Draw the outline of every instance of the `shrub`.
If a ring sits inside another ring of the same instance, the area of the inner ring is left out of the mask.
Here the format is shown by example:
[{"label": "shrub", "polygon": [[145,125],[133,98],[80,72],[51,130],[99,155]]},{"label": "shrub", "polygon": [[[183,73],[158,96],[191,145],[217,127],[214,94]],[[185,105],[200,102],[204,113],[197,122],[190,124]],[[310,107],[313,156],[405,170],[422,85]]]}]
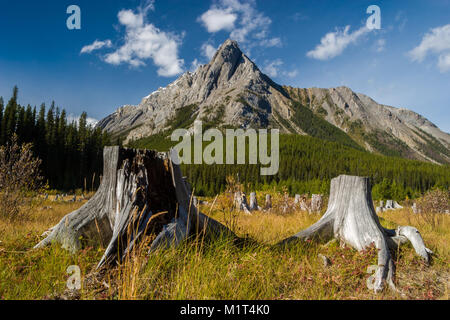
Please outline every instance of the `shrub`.
[{"label": "shrub", "polygon": [[32,150],[32,144],[28,143],[19,145],[17,136],[15,134],[6,145],[0,147],[0,217],[10,219],[16,219],[25,212],[21,211],[25,205],[31,204],[31,199],[30,195],[42,187],[42,178],[40,174],[39,167],[41,163],[40,159],[34,157]]},{"label": "shrub", "polygon": [[444,213],[450,209],[450,189],[447,190],[435,189],[426,193],[424,197],[420,199],[417,203],[418,208],[423,212],[438,213]]}]

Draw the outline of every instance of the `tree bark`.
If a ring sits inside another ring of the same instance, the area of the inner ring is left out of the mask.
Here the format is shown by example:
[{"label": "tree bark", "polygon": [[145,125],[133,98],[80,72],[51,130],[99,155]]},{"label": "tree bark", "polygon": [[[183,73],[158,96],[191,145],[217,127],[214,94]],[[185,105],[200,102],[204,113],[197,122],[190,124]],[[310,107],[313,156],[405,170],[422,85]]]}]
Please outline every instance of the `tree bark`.
[{"label": "tree bark", "polygon": [[389,249],[393,249],[405,242],[410,241],[417,253],[428,263],[432,252],[425,247],[422,237],[417,229],[410,227],[400,227],[396,230],[389,230],[382,227],[373,207],[370,182],[368,178],[342,175],[331,181],[330,197],[327,211],[317,223],[291,237],[279,242],[279,246],[301,240],[311,240],[328,241],[334,237],[359,251],[367,248],[373,243],[379,251],[378,256],[378,266],[375,277],[374,289],[376,293],[382,290],[387,282],[391,288],[395,289],[394,280],[394,263]]},{"label": "tree bark", "polygon": [[237,238],[230,230],[216,221],[203,215],[195,206],[191,205],[192,197],[190,186],[183,178],[179,166],[172,162],[177,153],[158,153],[154,151],[129,149],[114,147],[105,147],[104,152],[104,167],[103,176],[99,189],[91,199],[79,209],[67,215],[54,227],[49,230],[49,235],[34,247],[39,248],[55,242],[59,243],[66,249],[75,252],[85,244],[101,244],[106,246],[105,252],[97,267],[109,266],[120,261],[146,236],[152,234],[158,235],[151,245],[151,250],[164,247],[177,245],[194,233],[201,232],[208,234],[215,234],[226,233]]}]

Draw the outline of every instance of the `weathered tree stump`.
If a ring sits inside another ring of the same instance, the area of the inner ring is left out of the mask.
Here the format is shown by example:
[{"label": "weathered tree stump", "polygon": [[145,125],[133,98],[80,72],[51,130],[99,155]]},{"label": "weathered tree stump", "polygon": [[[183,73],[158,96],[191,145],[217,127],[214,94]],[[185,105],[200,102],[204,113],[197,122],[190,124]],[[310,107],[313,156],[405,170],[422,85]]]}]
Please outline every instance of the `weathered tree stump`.
[{"label": "weathered tree stump", "polygon": [[294,202],[294,206],[298,206],[301,200],[301,196],[298,194],[296,194],[295,197]]},{"label": "weathered tree stump", "polygon": [[294,209],[292,204],[289,198],[289,194],[285,193],[284,196],[283,202],[281,204],[282,213],[285,214],[291,213]]},{"label": "weathered tree stump", "polygon": [[387,200],[386,203],[385,209],[389,210],[390,209],[394,209],[394,205],[393,200]]},{"label": "weathered tree stump", "polygon": [[105,147],[104,152],[104,167],[103,176],[99,189],[93,197],[79,209],[65,216],[35,248],[43,247],[54,242],[60,243],[66,249],[75,252],[81,248],[85,242],[95,244],[101,243],[106,246],[105,253],[99,263],[98,268],[111,265],[122,260],[145,236],[153,234],[158,236],[151,244],[151,250],[164,247],[175,246],[195,233],[213,234],[226,233],[236,237],[229,229],[198,211],[191,203],[192,196],[189,184],[182,177],[180,167],[171,161],[176,158],[176,153],[158,153],[154,151],[130,149],[115,147]]},{"label": "weathered tree stump", "polygon": [[270,194],[266,194],[266,196],[264,210],[266,210],[266,211],[271,209],[272,207],[272,203],[271,196]]},{"label": "weathered tree stump", "polygon": [[240,211],[244,211],[247,214],[251,214],[250,210],[245,193],[238,191],[236,192],[235,193],[235,205],[236,209]]},{"label": "weathered tree stump", "polygon": [[323,202],[323,196],[319,194],[314,194],[312,195],[311,204],[311,212],[313,213],[317,213],[321,211],[322,210]]},{"label": "weathered tree stump", "polygon": [[260,210],[262,209],[258,206],[256,194],[257,193],[253,192],[250,195],[250,201],[249,210],[251,211],[255,211]]},{"label": "weathered tree stump", "polygon": [[410,241],[417,253],[428,263],[432,252],[426,247],[418,230],[412,227],[400,227],[396,230],[390,230],[382,227],[375,212],[371,196],[371,189],[369,178],[342,175],[331,180],[330,198],[327,211],[317,223],[278,244],[282,245],[301,240],[315,240],[328,241],[334,237],[360,251],[374,244],[379,251],[378,256],[378,266],[375,276],[374,291],[378,292],[382,290],[386,281],[391,288],[395,289],[394,281],[394,263],[389,249],[395,249],[404,242]]},{"label": "weathered tree stump", "polygon": [[391,200],[387,200],[385,205],[384,206],[384,201],[380,201],[380,206],[376,208],[376,213],[381,213],[386,211],[387,210],[393,210],[402,209],[403,207],[397,201]]}]

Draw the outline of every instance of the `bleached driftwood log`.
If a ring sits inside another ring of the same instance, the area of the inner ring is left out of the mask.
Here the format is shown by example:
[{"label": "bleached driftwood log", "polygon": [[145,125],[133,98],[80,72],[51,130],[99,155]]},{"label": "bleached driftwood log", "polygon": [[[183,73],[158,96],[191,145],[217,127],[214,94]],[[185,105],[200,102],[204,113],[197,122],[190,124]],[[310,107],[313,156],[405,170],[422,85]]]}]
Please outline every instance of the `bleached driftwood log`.
[{"label": "bleached driftwood log", "polygon": [[356,249],[360,251],[374,244],[379,251],[378,256],[378,266],[375,276],[374,291],[378,292],[382,290],[386,281],[391,288],[395,289],[394,281],[394,263],[389,249],[393,249],[405,242],[410,241],[417,253],[428,263],[432,252],[426,248],[422,238],[418,230],[412,227],[400,227],[396,230],[389,230],[382,227],[375,212],[371,196],[371,188],[369,178],[342,175],[331,180],[330,198],[327,211],[317,223],[278,244],[282,245],[301,240],[315,240],[328,241],[334,237]]},{"label": "bleached driftwood log", "polygon": [[158,153],[154,151],[107,147],[104,151],[104,170],[99,189],[93,197],[79,209],[65,216],[35,248],[39,248],[55,242],[59,243],[66,249],[75,252],[80,249],[86,243],[96,244],[100,243],[106,246],[105,252],[97,267],[111,266],[115,262],[120,261],[146,236],[152,234],[157,235],[156,239],[151,243],[151,250],[164,247],[175,246],[193,234],[200,232],[207,234],[225,233],[235,236],[230,230],[216,221],[202,214],[191,203],[192,196],[190,186],[182,177],[180,167],[171,161],[176,158],[176,153]]}]

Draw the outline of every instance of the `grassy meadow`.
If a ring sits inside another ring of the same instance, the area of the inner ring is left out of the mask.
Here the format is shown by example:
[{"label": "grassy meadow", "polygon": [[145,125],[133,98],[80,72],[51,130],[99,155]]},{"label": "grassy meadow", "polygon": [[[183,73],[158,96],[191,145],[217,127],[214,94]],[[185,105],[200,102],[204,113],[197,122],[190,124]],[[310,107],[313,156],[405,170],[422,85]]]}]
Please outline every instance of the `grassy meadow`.
[{"label": "grassy meadow", "polygon": [[[41,234],[54,225],[65,215],[81,206],[85,202],[58,202],[40,200],[28,215],[14,221],[0,221],[0,299],[243,299],[449,299],[450,253],[450,215],[413,214],[410,208],[385,212],[380,215],[383,226],[393,228],[399,225],[410,225],[419,229],[427,246],[435,252],[431,266],[426,266],[415,253],[411,245],[404,245],[396,255],[396,282],[399,293],[387,289],[382,294],[375,294],[367,289],[366,282],[370,275],[366,272],[369,265],[377,264],[377,252],[373,247],[362,253],[335,243],[325,245],[310,243],[296,244],[283,249],[274,247],[273,244],[311,225],[320,218],[320,214],[309,214],[305,212],[292,212],[284,214],[275,210],[271,213],[255,212],[250,216],[230,210],[230,199],[226,194],[214,199],[204,199],[211,203],[201,206],[202,211],[227,225],[240,236],[255,240],[242,247],[237,247],[226,238],[211,240],[193,239],[175,249],[161,250],[147,256],[145,243],[119,266],[100,277],[92,272],[103,253],[104,247],[88,247],[73,255],[56,245],[38,250],[31,250],[42,238]],[[66,269],[71,265],[79,265],[82,275],[82,288],[76,295],[69,295],[65,289],[68,276]],[[318,254],[326,255],[332,264],[325,267]],[[274,205],[282,195],[274,195]],[[258,199],[262,200],[264,195],[258,192]]]}]

